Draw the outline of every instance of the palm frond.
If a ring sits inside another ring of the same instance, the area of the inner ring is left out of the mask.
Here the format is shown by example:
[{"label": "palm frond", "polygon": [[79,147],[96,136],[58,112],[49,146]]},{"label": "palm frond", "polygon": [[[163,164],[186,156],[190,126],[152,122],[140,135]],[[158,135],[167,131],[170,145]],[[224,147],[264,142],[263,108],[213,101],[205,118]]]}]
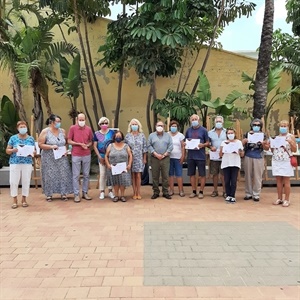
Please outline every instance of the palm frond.
[{"label": "palm frond", "polygon": [[40,64],[38,60],[36,60],[34,61],[29,63],[25,63],[17,62],[15,66],[15,69],[16,75],[18,79],[23,87],[28,87],[30,82],[31,76],[31,71],[34,69],[40,69]]}]

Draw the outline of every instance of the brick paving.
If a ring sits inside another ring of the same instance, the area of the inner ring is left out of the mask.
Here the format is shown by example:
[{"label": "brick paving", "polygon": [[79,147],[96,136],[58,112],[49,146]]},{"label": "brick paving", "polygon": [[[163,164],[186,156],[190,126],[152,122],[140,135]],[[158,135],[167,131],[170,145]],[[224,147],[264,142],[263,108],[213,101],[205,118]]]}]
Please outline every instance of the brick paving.
[{"label": "brick paving", "polygon": [[[213,198],[209,196],[213,187],[206,187],[204,200],[176,197],[175,195],[171,201],[161,198],[150,200],[151,186],[143,187],[143,200],[128,199],[127,203],[113,203],[109,199],[99,200],[95,184],[91,183],[90,193],[93,197],[92,201],[83,200],[79,205],[70,200],[66,202],[57,199],[50,203],[46,202],[40,189],[31,189],[28,208],[10,209],[11,201],[8,188],[1,188],[0,203],[1,230],[0,245],[0,299],[109,299],[113,300],[140,299],[170,300],[199,299],[286,299],[295,300],[300,299],[299,275],[300,221],[300,187],[292,187],[291,206],[287,208],[270,205],[276,198],[276,187],[264,187],[260,202],[239,200],[244,196],[242,182],[238,188],[237,203],[233,205],[224,203],[221,197]],[[173,241],[186,241],[180,245]],[[184,187],[188,195],[190,187]],[[152,239],[152,236],[162,237]]]}]

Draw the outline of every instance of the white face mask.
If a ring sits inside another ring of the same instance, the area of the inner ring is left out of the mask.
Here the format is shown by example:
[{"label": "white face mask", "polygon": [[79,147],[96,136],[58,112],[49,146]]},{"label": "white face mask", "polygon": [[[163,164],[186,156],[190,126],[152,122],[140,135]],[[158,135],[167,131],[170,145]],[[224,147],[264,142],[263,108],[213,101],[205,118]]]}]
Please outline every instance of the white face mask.
[{"label": "white face mask", "polygon": [[78,121],[78,124],[80,127],[84,127],[85,125],[85,121]]},{"label": "white face mask", "polygon": [[234,140],[235,135],[233,134],[228,134],[227,136],[229,140]]},{"label": "white face mask", "polygon": [[157,133],[158,132],[163,132],[164,129],[162,128],[164,127],[158,126],[156,128]]}]

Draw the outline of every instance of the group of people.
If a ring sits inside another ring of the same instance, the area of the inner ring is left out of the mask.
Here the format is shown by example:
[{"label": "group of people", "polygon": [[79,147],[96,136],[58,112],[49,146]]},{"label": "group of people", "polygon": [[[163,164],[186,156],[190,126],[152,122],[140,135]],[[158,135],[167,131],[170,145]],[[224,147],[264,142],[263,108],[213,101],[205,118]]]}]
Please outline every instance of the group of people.
[{"label": "group of people", "polygon": [[[135,118],[130,121],[126,136],[121,131],[110,128],[110,120],[106,117],[101,117],[98,123],[99,130],[93,133],[91,128],[86,124],[85,114],[79,113],[76,124],[70,127],[68,134],[61,127],[61,118],[57,115],[51,115],[46,122],[47,127],[42,131],[38,139],[38,145],[41,150],[41,169],[42,187],[47,201],[52,202],[54,194],[59,194],[62,200],[68,200],[68,194],[74,194],[74,202],[79,202],[83,199],[88,200],[92,199],[88,192],[91,161],[91,150],[94,149],[99,165],[99,197],[102,201],[106,195],[115,202],[119,201],[126,202],[125,189],[132,185],[133,191],[132,198],[136,200],[142,199],[141,186],[141,176],[147,162],[149,152],[152,177],[153,200],[160,196],[160,177],[162,188],[162,196],[169,200],[175,192],[174,185],[177,180],[179,196],[184,198],[183,181],[183,161],[187,161],[187,174],[190,178],[192,190],[189,198],[204,198],[204,190],[206,183],[206,174],[207,148],[210,156],[209,168],[213,181],[213,190],[210,196],[215,197],[219,196],[218,185],[221,180],[222,191],[220,196],[224,197],[227,203],[236,203],[235,196],[239,171],[241,167],[241,158],[244,157],[245,184],[245,200],[259,201],[260,197],[264,167],[264,150],[272,150],[272,174],[276,177],[278,198],[273,204],[285,207],[290,206],[290,178],[294,172],[290,162],[290,157],[296,150],[296,141],[294,136],[288,132],[289,122],[284,120],[279,123],[279,137],[284,137],[284,143],[278,147],[270,148],[270,141],[262,131],[263,123],[258,119],[251,120],[250,131],[246,132],[242,140],[238,139],[234,128],[224,128],[224,120],[222,116],[215,116],[213,129],[209,131],[201,125],[199,116],[195,114],[190,117],[190,125],[185,134],[180,133],[178,121],[171,121],[166,132],[164,122],[158,120],[154,132],[150,134],[147,140],[143,132],[141,123]],[[17,124],[18,133],[10,138],[6,151],[10,156],[10,184],[13,201],[12,208],[18,208],[18,186],[22,176],[22,207],[28,207],[27,199],[29,191],[32,168],[32,156],[35,152],[25,157],[17,153],[23,145],[34,146],[36,141],[28,134],[26,122],[20,120]],[[260,133],[261,140],[253,141],[251,136],[256,133]],[[82,192],[80,195],[80,179],[82,175]],[[68,155],[68,149],[71,155],[71,165]],[[198,181],[196,174],[198,170]],[[199,190],[197,190],[199,180]]]}]

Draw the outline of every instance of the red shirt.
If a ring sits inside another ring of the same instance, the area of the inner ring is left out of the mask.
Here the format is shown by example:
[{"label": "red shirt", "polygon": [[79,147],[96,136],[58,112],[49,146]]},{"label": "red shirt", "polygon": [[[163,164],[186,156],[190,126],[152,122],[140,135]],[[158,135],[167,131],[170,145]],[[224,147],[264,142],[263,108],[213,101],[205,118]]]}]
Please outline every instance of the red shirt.
[{"label": "red shirt", "polygon": [[[72,125],[70,128],[68,135],[68,138],[77,143],[81,143],[88,144],[93,140],[93,133],[90,127],[86,125],[83,127],[78,126],[80,125]],[[72,156],[85,156],[90,155],[91,151],[90,148],[84,150],[81,146],[77,145],[72,145],[72,153],[71,151]]]}]

